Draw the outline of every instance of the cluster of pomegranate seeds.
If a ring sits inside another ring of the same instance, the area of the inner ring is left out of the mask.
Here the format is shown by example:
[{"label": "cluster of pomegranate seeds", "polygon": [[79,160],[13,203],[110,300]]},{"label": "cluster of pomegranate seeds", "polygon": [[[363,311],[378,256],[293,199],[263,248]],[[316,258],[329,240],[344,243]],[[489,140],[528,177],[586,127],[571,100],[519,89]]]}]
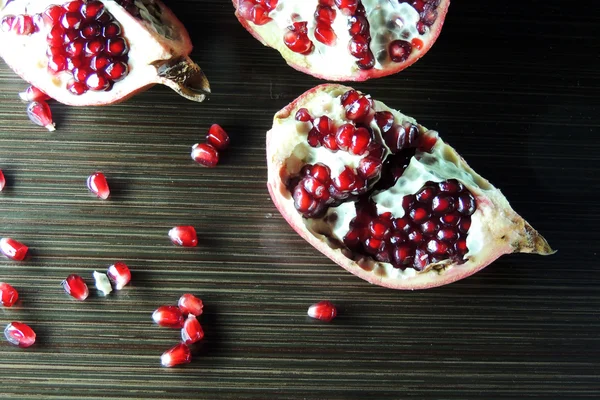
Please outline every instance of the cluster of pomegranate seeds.
[{"label": "cluster of pomegranate seeds", "polygon": [[53,121],[52,116],[51,110],[48,104],[44,101],[40,100],[41,101],[34,101],[28,104],[26,111],[29,118],[34,124],[44,127],[50,131],[55,131],[55,125]]},{"label": "cluster of pomegranate seeds", "polygon": [[340,7],[346,15],[351,15],[349,23],[349,31],[351,38],[348,47],[349,52],[358,59],[356,63],[359,68],[364,70],[371,69],[375,66],[375,58],[370,48],[371,37],[369,20],[366,17],[365,9],[361,2],[354,0],[336,0],[336,3],[340,3]]},{"label": "cluster of pomegranate seeds", "polygon": [[4,188],[6,184],[5,176],[4,175],[2,170],[0,168],[0,190],[1,192]]},{"label": "cluster of pomegranate seeds", "polygon": [[39,89],[33,86],[29,86],[25,91],[19,93],[19,97],[24,101],[30,103],[28,102],[41,101],[46,101],[50,99],[50,97]]},{"label": "cluster of pomegranate seeds", "polygon": [[412,268],[421,271],[430,264],[450,260],[462,263],[468,251],[466,237],[471,224],[471,215],[476,211],[476,202],[474,197],[458,180],[452,179],[437,183],[428,181],[415,195],[408,195],[403,198],[403,207],[406,214],[401,218],[394,218],[389,212],[377,215],[373,203],[359,203],[356,217],[350,222],[350,229],[344,238],[345,245],[355,251],[368,254],[379,261],[389,263],[399,269]]},{"label": "cluster of pomegranate seeds", "polygon": [[337,308],[331,302],[327,301],[322,301],[317,303],[310,306],[307,312],[309,317],[323,321],[328,322],[334,319],[337,315]]},{"label": "cluster of pomegranate seeds", "polygon": [[77,300],[82,301],[86,300],[89,295],[89,291],[88,287],[86,283],[81,276],[74,274],[70,274],[63,282],[62,280],[62,285],[66,293],[70,295]]},{"label": "cluster of pomegranate seeds", "polygon": [[131,278],[131,271],[125,263],[121,262],[117,262],[109,267],[106,274],[110,280],[114,283],[116,290],[121,290],[130,282]]},{"label": "cluster of pomegranate seeds", "polygon": [[12,32],[18,35],[29,35],[34,33],[39,32],[40,28],[38,24],[39,21],[32,16],[23,14],[21,15],[8,15],[4,17],[0,23],[0,29],[5,32]]},{"label": "cluster of pomegranate seeds", "polygon": [[87,182],[87,186],[89,190],[101,199],[106,200],[110,195],[110,189],[105,175],[101,172],[96,172],[88,177]]},{"label": "cluster of pomegranate seeds", "polygon": [[440,0],[399,0],[400,3],[407,3],[411,4],[414,9],[419,13],[420,18],[417,24],[417,29],[420,34],[424,34],[428,32],[431,26],[434,24],[438,17],[438,13],[437,9],[440,3]]},{"label": "cluster of pomegranate seeds", "polygon": [[0,241],[0,252],[7,257],[11,259],[16,261],[20,261],[24,260],[26,256],[28,251],[28,247],[22,243],[15,240],[11,238],[2,238]]},{"label": "cluster of pomegranate seeds", "polygon": [[240,2],[238,6],[238,12],[246,19],[252,22],[257,25],[263,25],[271,21],[271,18],[268,16],[271,11],[275,9],[278,3],[278,0],[245,0]]},{"label": "cluster of pomegranate seeds", "polygon": [[308,35],[308,23],[305,21],[299,21],[297,22],[293,22],[293,24],[287,28],[284,34],[283,40],[287,47],[294,52],[299,53],[305,55],[312,53],[314,49],[314,44],[310,39]]},{"label": "cluster of pomegranate seeds", "polygon": [[332,27],[334,21],[337,13],[333,7],[333,0],[319,0],[319,4],[316,9],[315,14],[316,25],[314,33],[315,38],[320,42],[326,45],[331,46],[336,45],[337,37]]},{"label": "cluster of pomegranate seeds", "polygon": [[173,244],[185,247],[193,247],[197,246],[198,242],[196,230],[193,226],[176,226],[169,231],[168,235]]},{"label": "cluster of pomegranate seeds", "polygon": [[17,302],[18,298],[18,292],[14,287],[9,284],[4,282],[0,282],[0,305],[7,307],[11,307]]},{"label": "cluster of pomegranate seeds", "polygon": [[25,324],[20,322],[11,322],[5,327],[4,334],[9,343],[18,346],[22,348],[26,348],[31,346],[35,343],[36,335],[32,328]]},{"label": "cluster of pomegranate seeds", "polygon": [[219,161],[219,152],[228,148],[230,140],[229,136],[225,130],[218,124],[213,124],[209,129],[205,143],[198,143],[193,146],[191,154],[192,159],[202,165],[211,168],[216,166]]}]

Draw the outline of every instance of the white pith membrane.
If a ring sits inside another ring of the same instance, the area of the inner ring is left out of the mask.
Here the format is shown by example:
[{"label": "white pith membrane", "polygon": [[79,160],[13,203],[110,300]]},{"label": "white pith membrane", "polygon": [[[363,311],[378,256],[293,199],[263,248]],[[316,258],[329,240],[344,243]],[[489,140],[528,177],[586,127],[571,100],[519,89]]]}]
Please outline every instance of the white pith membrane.
[{"label": "white pith membrane", "polygon": [[[373,194],[371,198],[377,203],[377,213],[391,212],[396,219],[403,216],[402,198],[419,191],[428,181],[439,182],[456,178],[476,197],[477,209],[472,216],[467,238],[468,252],[462,261],[458,263],[450,259],[431,264],[421,272],[409,267],[403,270],[385,262],[379,262],[367,255],[354,254],[343,243],[343,238],[349,230],[349,224],[356,215],[355,201],[350,201],[329,209],[324,217],[316,219],[305,219],[295,208],[293,199],[286,185],[287,178],[296,176],[304,164],[320,162],[332,167],[332,179],[336,174],[338,159],[341,151],[334,153],[321,147],[317,149],[310,147],[306,140],[311,124],[295,121],[297,109],[306,108],[314,118],[325,115],[331,118],[337,126],[348,122],[339,97],[352,88],[327,83],[317,87],[306,93],[289,106],[276,114],[273,126],[267,135],[267,155],[269,175],[268,185],[273,201],[291,226],[312,245],[341,266],[371,283],[398,289],[415,289],[433,287],[456,281],[481,269],[502,255],[515,252],[549,254],[553,252],[545,240],[522,218],[514,212],[501,192],[470,168],[454,149],[442,141],[436,133],[419,126],[421,133],[438,138],[430,153],[417,150],[403,174],[392,188]],[[404,122],[417,123],[414,119],[390,108],[378,101],[374,101],[374,111],[391,111],[397,124]],[[374,120],[370,125],[377,137],[381,137],[380,130]]]},{"label": "white pith membrane", "polygon": [[[367,18],[370,24],[370,48],[375,57],[375,65],[372,70],[362,70],[356,65],[357,59],[347,50],[350,40],[349,23],[351,16],[344,15],[337,6],[332,7],[336,12],[336,16],[331,26],[337,36],[337,43],[333,46],[326,45],[317,40],[314,33],[317,25],[315,12],[320,0],[280,0],[276,8],[267,15],[273,20],[263,25],[258,25],[249,20],[243,19],[253,33],[262,43],[279,51],[291,66],[314,76],[336,81],[362,80],[397,72],[394,68],[395,62],[391,60],[387,47],[393,40],[402,40],[410,43],[413,39],[420,39],[424,44],[422,49],[413,48],[410,59],[402,63],[408,66],[427,52],[439,34],[445,14],[449,5],[449,1],[442,1],[437,9],[440,14],[437,21],[423,34],[419,33],[416,26],[420,18],[418,11],[408,3],[401,3],[397,1],[361,0]],[[283,39],[285,30],[294,22],[307,22],[308,36],[316,48],[308,56],[297,53],[289,49]],[[233,0],[236,7],[244,0]],[[243,18],[238,14],[239,19]]]},{"label": "white pith membrane", "polygon": [[[114,0],[100,0],[105,8],[122,27],[122,35],[129,45],[128,62],[129,72],[125,78],[115,83],[109,91],[97,91],[89,90],[80,96],[67,91],[67,84],[73,77],[71,73],[64,71],[56,74],[48,70],[47,42],[46,37],[51,27],[42,24],[39,31],[28,35],[19,35],[14,32],[4,32],[0,29],[0,56],[19,76],[61,103],[77,106],[111,104],[124,100],[139,91],[156,84],[165,84],[185,97],[197,101],[202,101],[205,96],[189,96],[182,92],[181,85],[172,79],[159,76],[158,68],[172,60],[181,59],[200,70],[187,56],[192,50],[191,42],[183,26],[163,4],[155,0],[151,2],[162,10],[160,22],[155,16],[151,17],[145,5],[139,1],[134,2],[137,6],[141,6],[140,15],[150,20],[143,20],[136,18],[130,14]],[[16,1],[0,0],[0,22],[4,16],[17,15],[33,15],[41,13],[50,5],[64,5],[70,1],[52,0],[22,0]],[[207,81],[203,89],[207,94],[210,90]]]},{"label": "white pith membrane", "polygon": [[97,272],[98,271],[94,271],[93,273],[93,277],[95,281],[95,285],[98,290],[98,291],[102,292],[102,295],[105,296],[112,292],[112,286],[108,277],[106,274]]}]

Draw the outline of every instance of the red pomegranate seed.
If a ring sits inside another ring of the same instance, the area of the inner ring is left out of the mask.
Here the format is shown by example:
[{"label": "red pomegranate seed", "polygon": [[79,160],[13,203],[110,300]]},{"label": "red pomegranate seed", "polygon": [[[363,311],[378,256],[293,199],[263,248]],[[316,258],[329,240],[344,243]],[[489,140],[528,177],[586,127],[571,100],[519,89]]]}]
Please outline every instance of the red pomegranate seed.
[{"label": "red pomegranate seed", "polygon": [[293,193],[294,205],[299,212],[303,214],[310,214],[318,207],[318,203],[303,186],[299,184],[295,188]]},{"label": "red pomegranate seed", "polygon": [[86,80],[86,84],[90,90],[97,91],[104,91],[110,88],[111,84],[109,80],[105,76],[98,73],[91,73]]},{"label": "red pomegranate seed", "polygon": [[469,192],[464,194],[460,195],[458,199],[456,208],[459,213],[465,216],[470,216],[475,212],[476,208],[475,200]]},{"label": "red pomegranate seed", "polygon": [[388,111],[384,111],[380,112],[376,112],[375,115],[375,120],[382,132],[387,132],[394,125],[395,119],[392,113]]},{"label": "red pomegranate seed", "polygon": [[110,38],[119,36],[121,34],[122,30],[120,25],[114,22],[113,22],[103,27],[102,35],[106,38]]},{"label": "red pomegranate seed", "polygon": [[457,226],[461,220],[460,214],[456,213],[450,213],[444,215],[440,217],[440,221],[443,225],[448,226]]},{"label": "red pomegranate seed", "polygon": [[368,179],[378,176],[381,171],[382,167],[382,163],[380,159],[371,157],[367,157],[360,160],[357,171],[363,178]]},{"label": "red pomegranate seed", "polygon": [[11,322],[5,327],[4,334],[8,342],[14,345],[18,346],[22,348],[26,348],[31,346],[35,343],[36,339],[36,335],[32,328],[25,324],[20,322]]},{"label": "red pomegranate seed", "polygon": [[42,101],[46,101],[50,99],[50,97],[39,89],[33,86],[29,86],[24,92],[19,93],[19,97],[24,101],[27,102]]},{"label": "red pomegranate seed", "polygon": [[416,193],[415,198],[418,201],[422,203],[428,204],[433,198],[435,194],[435,188],[431,186],[424,186],[420,191]]},{"label": "red pomegranate seed", "polygon": [[87,3],[82,5],[81,9],[81,13],[86,20],[92,20],[97,19],[101,16],[104,11],[104,6],[102,2],[98,1],[90,1]]},{"label": "red pomegranate seed", "polygon": [[448,246],[446,243],[433,239],[431,239],[431,240],[427,242],[427,249],[430,253],[440,255],[446,253],[448,250]]},{"label": "red pomegranate seed", "polygon": [[421,225],[421,229],[424,234],[429,235],[433,235],[439,229],[439,225],[434,222],[435,221],[430,220],[425,222]]},{"label": "red pomegranate seed", "polygon": [[107,274],[108,278],[115,284],[115,289],[120,290],[130,282],[131,278],[131,274],[130,270],[126,264],[122,262],[116,262],[116,263],[108,267]]},{"label": "red pomegranate seed", "polygon": [[357,91],[353,90],[349,90],[342,95],[340,100],[343,106],[346,107],[350,106],[353,103],[357,101],[360,97],[360,96]]},{"label": "red pomegranate seed", "polygon": [[392,60],[393,61],[398,63],[406,61],[409,58],[412,51],[412,45],[408,42],[401,40],[396,40],[391,42],[389,46],[389,53]]},{"label": "red pomegranate seed", "polygon": [[368,54],[369,50],[369,41],[365,37],[361,36],[354,36],[350,41],[348,47],[349,52],[354,56],[362,58]]},{"label": "red pomegranate seed", "polygon": [[195,316],[190,314],[185,321],[181,333],[183,343],[188,344],[192,344],[197,342],[204,338],[204,332],[199,322]]},{"label": "red pomegranate seed", "polygon": [[219,151],[224,150],[229,146],[230,139],[227,133],[221,126],[217,124],[213,124],[209,129],[206,139],[208,144],[209,144]]},{"label": "red pomegranate seed", "polygon": [[61,283],[66,293],[80,301],[86,300],[89,295],[89,290],[87,285],[81,276],[75,274],[71,274]]},{"label": "red pomegranate seed", "polygon": [[343,124],[337,129],[336,136],[336,142],[341,150],[348,150],[352,144],[354,133],[356,130],[355,126],[351,124]]},{"label": "red pomegranate seed", "polygon": [[128,73],[128,65],[123,62],[117,62],[109,64],[104,71],[108,78],[115,82],[119,81],[125,77]]},{"label": "red pomegranate seed", "polygon": [[103,71],[106,67],[112,63],[111,59],[107,57],[102,55],[100,55],[93,57],[90,61],[90,68],[95,71]]},{"label": "red pomegranate seed", "polygon": [[458,224],[459,231],[463,233],[467,233],[470,228],[471,224],[471,219],[469,218],[463,218],[462,220],[461,218],[459,225]]},{"label": "red pomegranate seed", "polygon": [[60,20],[61,24],[64,29],[69,29],[78,30],[80,27],[82,20],[82,16],[77,12],[67,12]]},{"label": "red pomegranate seed", "polygon": [[86,92],[88,89],[87,85],[85,83],[79,82],[73,79],[72,79],[67,83],[67,88],[72,94],[76,95],[80,95]]},{"label": "red pomegranate seed", "polygon": [[431,204],[431,210],[438,215],[441,214],[449,213],[453,211],[455,206],[454,199],[449,196],[447,196],[443,195],[438,195],[433,198]]},{"label": "red pomegranate seed", "polygon": [[185,247],[193,247],[197,246],[198,242],[196,230],[193,226],[176,226],[169,231],[168,235],[170,239],[174,244],[179,245]]},{"label": "red pomegranate seed", "polygon": [[350,153],[358,155],[363,155],[367,150],[371,140],[371,134],[365,127],[359,127],[354,133],[352,137],[351,142],[349,149]]},{"label": "red pomegranate seed", "polygon": [[334,31],[332,27],[324,23],[318,23],[315,29],[314,34],[316,39],[320,42],[328,46],[334,46],[337,41],[337,36]]},{"label": "red pomegranate seed", "polygon": [[414,249],[408,245],[401,245],[394,249],[393,257],[394,255],[394,260],[397,265],[403,265],[407,266],[412,264],[414,259]]},{"label": "red pomegranate seed", "polygon": [[7,257],[11,259],[16,261],[20,261],[24,260],[27,254],[28,250],[27,246],[11,238],[2,238],[0,241],[0,252]]},{"label": "red pomegranate seed", "polygon": [[426,266],[430,264],[430,260],[429,255],[424,249],[419,248],[417,249],[416,249],[414,258],[413,263],[413,267],[418,271],[422,271],[424,270]]},{"label": "red pomegranate seed", "polygon": [[430,216],[429,212],[424,208],[420,207],[410,210],[410,214],[409,212],[410,217],[414,222],[419,224],[425,222]]},{"label": "red pomegranate seed", "polygon": [[[106,45],[106,51],[109,55],[119,57],[117,56],[122,56],[126,54],[129,49],[127,44],[124,38],[119,37],[117,38],[112,38],[107,40]],[[98,53],[93,53],[96,54]]]},{"label": "red pomegranate seed", "polygon": [[5,177],[1,169],[0,171],[0,190],[1,192],[4,188],[6,183]]},{"label": "red pomegranate seed", "polygon": [[328,322],[334,319],[337,315],[337,310],[335,306],[331,302],[327,301],[322,301],[317,303],[310,306],[308,310],[308,316],[312,318],[317,319]]},{"label": "red pomegranate seed", "polygon": [[65,9],[60,6],[56,5],[52,5],[48,7],[47,7],[43,13],[42,12],[43,20],[44,20],[46,24],[51,25],[59,21],[64,14],[65,13]]},{"label": "red pomegranate seed", "polygon": [[310,175],[312,176],[319,181],[325,184],[329,184],[331,179],[330,178],[330,168],[325,165],[320,163],[316,163],[318,164],[313,165],[311,169]]},{"label": "red pomegranate seed", "polygon": [[180,298],[178,302],[178,306],[182,313],[187,315],[188,314],[196,316],[200,316],[203,312],[203,301],[192,294],[186,293],[188,294],[183,294]]},{"label": "red pomegranate seed", "polygon": [[106,200],[110,195],[110,189],[107,181],[105,175],[101,172],[96,172],[88,177],[87,182],[87,186],[90,191],[96,195],[101,199]]},{"label": "red pomegranate seed", "polygon": [[192,358],[191,352],[189,348],[186,344],[180,343],[171,348],[162,354],[161,358],[161,362],[162,366],[167,367],[171,367],[182,364],[190,363]]},{"label": "red pomegranate seed", "polygon": [[18,293],[16,289],[9,284],[4,282],[0,282],[0,305],[7,307],[11,307],[15,304],[18,299]]},{"label": "red pomegranate seed", "polygon": [[456,194],[464,190],[464,186],[458,181],[454,179],[450,179],[452,180],[443,181],[438,183],[438,187],[441,192],[443,192],[451,194]]},{"label": "red pomegranate seed", "polygon": [[161,306],[152,313],[152,318],[156,324],[162,327],[166,327],[178,329],[182,328],[184,324],[184,319],[183,315],[181,311],[178,307],[174,306]]},{"label": "red pomegranate seed", "polygon": [[284,42],[288,48],[294,52],[306,55],[312,52],[314,48],[314,46],[307,34],[307,22],[294,22],[292,27],[288,28],[284,35]]},{"label": "red pomegranate seed", "polygon": [[51,131],[55,131],[55,125],[52,119],[52,114],[50,108],[46,102],[42,101],[36,101],[29,103],[27,109],[27,114],[30,120],[37,125],[42,126]]},{"label": "red pomegranate seed", "polygon": [[336,11],[332,8],[330,6],[322,5],[318,5],[315,12],[315,16],[314,14],[316,20],[326,24],[330,25],[334,22],[336,15]]},{"label": "red pomegranate seed", "polygon": [[295,119],[298,121],[303,122],[307,122],[312,121],[312,117],[309,112],[306,108],[302,108],[298,110],[295,116]]},{"label": "red pomegranate seed", "polygon": [[343,192],[346,191],[352,191],[355,187],[357,182],[357,178],[353,171],[350,167],[346,166],[339,176],[333,179],[333,183],[337,189]]},{"label": "red pomegranate seed", "polygon": [[32,16],[28,15],[18,15],[13,19],[11,26],[11,31],[19,35],[29,35],[35,32],[36,28]]},{"label": "red pomegranate seed", "polygon": [[467,244],[465,239],[459,239],[455,244],[454,249],[455,247],[456,252],[461,255],[465,255],[468,251],[468,249]]},{"label": "red pomegranate seed", "polygon": [[443,241],[450,242],[455,241],[458,237],[458,235],[456,231],[452,229],[446,228],[442,229],[437,232],[437,237],[438,239]]},{"label": "red pomegranate seed", "polygon": [[211,145],[207,143],[198,143],[193,146],[191,155],[192,159],[203,166],[211,168],[216,166],[219,161],[219,154],[217,150]]},{"label": "red pomegranate seed", "polygon": [[367,97],[363,96],[358,99],[358,100],[346,107],[346,117],[351,120],[355,121],[361,119],[367,115],[371,109],[371,101]]},{"label": "red pomegranate seed", "polygon": [[348,16],[356,13],[359,4],[359,0],[335,0],[335,4],[339,7],[343,14]]}]

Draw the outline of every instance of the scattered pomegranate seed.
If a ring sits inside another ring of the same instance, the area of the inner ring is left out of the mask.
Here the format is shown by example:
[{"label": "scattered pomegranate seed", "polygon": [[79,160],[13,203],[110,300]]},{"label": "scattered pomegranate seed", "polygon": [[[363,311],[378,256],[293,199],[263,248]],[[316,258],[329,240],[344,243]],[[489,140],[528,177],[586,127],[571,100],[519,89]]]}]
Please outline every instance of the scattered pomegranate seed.
[{"label": "scattered pomegranate seed", "polygon": [[164,327],[179,329],[183,327],[184,323],[184,317],[181,311],[178,307],[174,306],[161,306],[152,313],[152,318],[157,325]]},{"label": "scattered pomegranate seed", "polygon": [[229,136],[226,132],[221,126],[217,124],[213,124],[210,128],[206,139],[208,144],[209,144],[218,150],[225,150],[229,145],[230,140]]},{"label": "scattered pomegranate seed", "polygon": [[11,307],[15,304],[18,299],[18,294],[17,290],[8,283],[0,282],[0,305],[7,307]]},{"label": "scattered pomegranate seed", "polygon": [[171,240],[174,244],[179,245],[185,247],[193,247],[197,246],[198,242],[196,231],[193,226],[176,226],[170,230],[168,234]]},{"label": "scattered pomegranate seed", "polygon": [[1,169],[0,171],[0,191],[2,191],[4,189],[6,182],[4,175]]},{"label": "scattered pomegranate seed", "polygon": [[86,300],[89,295],[89,291],[88,287],[83,278],[75,274],[70,274],[62,283],[63,287],[66,293],[70,295],[76,299],[81,301]]},{"label": "scattered pomegranate seed", "polygon": [[190,314],[185,321],[183,327],[181,331],[182,341],[186,344],[191,344],[195,343],[199,341],[204,337],[204,333],[202,328],[199,322],[195,316]]},{"label": "scattered pomegranate seed", "polygon": [[219,154],[217,150],[211,145],[207,143],[198,143],[193,146],[191,154],[192,159],[202,165],[210,168],[214,167],[218,164],[219,158]]},{"label": "scattered pomegranate seed", "polygon": [[10,259],[17,261],[22,261],[26,257],[28,250],[27,246],[13,239],[9,238],[2,238],[0,241],[0,252]]},{"label": "scattered pomegranate seed", "polygon": [[312,318],[318,319],[323,321],[328,322],[332,320],[336,317],[337,313],[337,309],[331,302],[327,301],[322,301],[317,303],[310,306],[308,310],[308,316]]},{"label": "scattered pomegranate seed", "polygon": [[93,272],[93,277],[95,281],[95,285],[98,290],[101,291],[104,296],[106,296],[112,292],[112,287],[108,277],[106,274],[100,273],[96,271]]},{"label": "scattered pomegranate seed", "polygon": [[39,89],[33,86],[29,86],[25,91],[19,93],[19,97],[24,101],[30,103],[28,102],[41,101],[46,101],[50,99],[50,97]]},{"label": "scattered pomegranate seed", "polygon": [[36,335],[32,328],[25,324],[20,322],[11,322],[5,327],[4,334],[7,340],[12,344],[18,346],[22,348],[26,348],[31,346],[35,343]]},{"label": "scattered pomegranate seed", "polygon": [[190,314],[196,316],[196,317],[201,315],[203,311],[203,304],[202,300],[193,295],[194,294],[183,294],[180,298],[178,302],[178,306],[182,312],[182,313],[186,314]]},{"label": "scattered pomegranate seed", "polygon": [[131,274],[130,270],[126,264],[122,262],[118,262],[108,267],[107,276],[111,280],[115,283],[115,289],[120,290],[131,281]]},{"label": "scattered pomegranate seed", "polygon": [[165,367],[172,367],[177,365],[190,363],[192,358],[191,352],[189,348],[186,344],[180,343],[171,348],[162,354],[161,359],[161,364]]},{"label": "scattered pomegranate seed", "polygon": [[55,131],[55,125],[52,119],[52,115],[49,105],[44,101],[34,101],[28,104],[27,110],[27,114],[30,120],[37,125],[42,126],[51,131]]},{"label": "scattered pomegranate seed", "polygon": [[105,175],[101,172],[96,172],[88,177],[87,182],[87,186],[89,190],[100,198],[106,200],[110,195],[110,189],[107,182]]}]

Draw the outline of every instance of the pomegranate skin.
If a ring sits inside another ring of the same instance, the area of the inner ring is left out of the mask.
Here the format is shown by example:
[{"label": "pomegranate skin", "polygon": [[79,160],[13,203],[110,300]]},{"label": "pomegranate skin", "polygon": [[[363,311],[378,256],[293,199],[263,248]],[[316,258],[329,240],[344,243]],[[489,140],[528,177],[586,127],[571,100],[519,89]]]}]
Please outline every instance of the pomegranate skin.
[{"label": "pomegranate skin", "polygon": [[[340,96],[352,88],[334,84],[324,84],[307,91],[275,115],[273,128],[268,132],[266,141],[268,176],[267,188],[275,205],[289,225],[303,238],[319,251],[336,263],[353,274],[373,284],[394,289],[408,290],[425,289],[445,285],[467,277],[484,268],[502,255],[519,252],[546,255],[554,253],[544,238],[513,210],[503,195],[486,180],[474,172],[462,158],[454,150],[435,135],[436,143],[433,147],[442,146],[444,151],[452,153],[462,170],[473,176],[481,186],[490,189],[485,191],[468,188],[475,193],[480,214],[485,227],[489,233],[480,252],[473,257],[475,261],[470,260],[462,264],[451,264],[440,270],[430,268],[410,276],[397,277],[384,273],[380,262],[363,258],[355,259],[349,257],[348,249],[342,246],[329,246],[327,237],[308,228],[306,220],[296,209],[290,192],[284,181],[287,175],[286,158],[288,154],[281,149],[288,144],[277,135],[283,131],[276,129],[289,119],[293,119],[299,109],[306,107],[307,103],[324,93],[333,97]],[[496,219],[490,219],[489,215],[493,215]]]},{"label": "pomegranate skin", "polygon": [[[246,0],[232,0],[235,10],[235,14],[242,26],[253,36],[265,46],[277,49],[288,65],[297,70],[323,80],[344,82],[349,81],[365,81],[370,79],[383,77],[397,73],[412,65],[427,53],[431,48],[440,34],[450,5],[450,0],[441,0],[437,10],[438,15],[435,23],[429,29],[429,37],[420,46],[413,46],[419,51],[415,51],[404,61],[390,64],[381,69],[375,68],[365,70],[357,67],[350,73],[338,70],[338,68],[329,69],[316,66],[303,54],[295,53],[286,46],[280,38],[284,33],[276,28],[270,28],[271,24],[261,25],[256,25],[242,16],[239,11],[239,5]],[[336,63],[335,58],[330,61]],[[340,9],[335,8],[339,14]]]}]

